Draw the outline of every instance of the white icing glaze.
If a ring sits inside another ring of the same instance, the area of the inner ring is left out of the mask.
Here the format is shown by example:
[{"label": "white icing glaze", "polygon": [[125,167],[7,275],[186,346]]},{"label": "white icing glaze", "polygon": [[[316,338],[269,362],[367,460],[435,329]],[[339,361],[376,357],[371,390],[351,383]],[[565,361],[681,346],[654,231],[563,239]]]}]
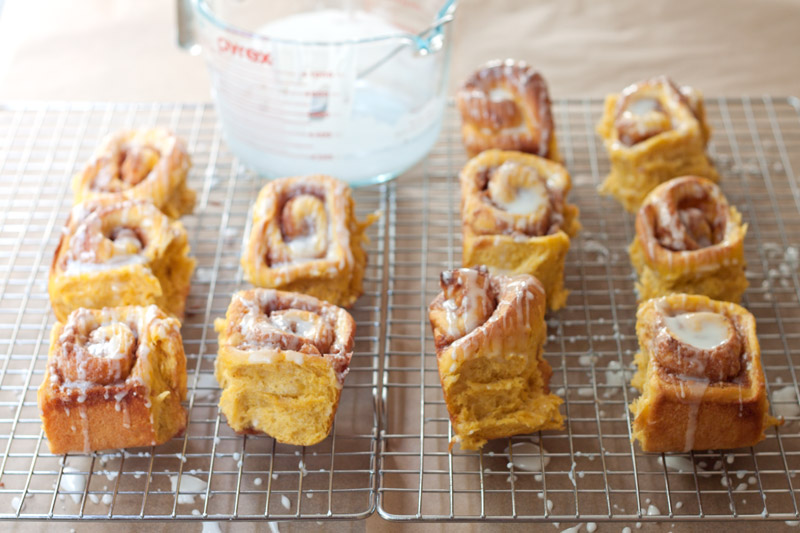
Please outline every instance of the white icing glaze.
[{"label": "white icing glaze", "polygon": [[83,451],[87,452],[91,451],[91,444],[89,424],[88,417],[87,409],[85,405],[81,405],[79,411],[79,415],[81,419],[82,430],[83,436]]},{"label": "white icing glaze", "polygon": [[322,246],[320,242],[321,236],[317,234],[313,234],[311,235],[299,237],[289,240],[287,244],[291,252],[292,259],[296,261],[304,259],[313,259],[318,257],[320,250],[324,251],[324,246]]},{"label": "white icing glaze", "polygon": [[458,326],[458,306],[454,299],[448,299],[443,301],[442,305],[446,313],[447,329],[447,333],[452,336],[457,336],[460,332]]},{"label": "white icing glaze", "polygon": [[[549,198],[545,185],[541,181],[537,180],[526,187],[517,188],[511,195],[510,199],[507,195],[504,199],[501,195],[492,195],[493,201],[500,207],[509,213],[514,214],[526,214],[535,213],[546,206]],[[491,182],[489,187],[491,188]]]},{"label": "white icing glaze", "polygon": [[146,265],[147,259],[141,255],[117,255],[102,263],[81,260],[75,261],[67,261],[62,274],[69,276],[85,273],[95,272],[109,270],[138,265]]},{"label": "white icing glaze", "polygon": [[682,342],[703,350],[709,350],[722,344],[731,337],[733,333],[732,326],[729,319],[720,314],[706,311],[684,313],[673,316],[664,315],[665,325],[674,338]]},{"label": "white icing glaze", "polygon": [[300,352],[292,351],[285,351],[284,354],[285,359],[297,365],[302,366],[305,361],[305,354]]},{"label": "white icing glaze", "polygon": [[692,450],[694,446],[700,406],[701,406],[703,396],[709,385],[708,380],[693,379],[688,377],[680,380],[681,393],[683,397],[688,397],[689,411],[687,419],[687,426],[685,435],[684,452],[688,452]]},{"label": "white icing glaze", "polygon": [[90,335],[87,350],[88,354],[92,357],[114,359],[121,359],[125,356],[122,336],[118,335],[105,336],[102,329],[95,329]]},{"label": "white icing glaze", "polygon": [[465,332],[470,332],[482,324],[483,318],[480,314],[480,301],[487,297],[486,290],[478,284],[479,271],[473,269],[463,268],[459,270],[461,275],[460,279],[463,290],[462,303],[460,309],[454,300],[444,300],[443,305],[446,311],[447,331],[449,335],[460,336],[462,332],[460,328],[459,318],[463,317],[463,327]]},{"label": "white icing glaze", "polygon": [[635,99],[628,105],[627,110],[628,111],[635,115],[644,115],[650,112],[658,110],[659,103],[658,99],[653,97],[640,97]]},{"label": "white icing glaze", "polygon": [[276,362],[280,352],[274,349],[263,349],[255,351],[250,351],[248,354],[248,362],[253,363],[258,363],[273,364]]},{"label": "white icing glaze", "polygon": [[270,316],[271,323],[279,329],[286,332],[295,334],[308,339],[313,339],[317,337],[320,324],[294,316],[285,314],[274,314]]},{"label": "white icing glaze", "polygon": [[206,491],[207,486],[207,482],[197,477],[186,474],[182,474],[180,477],[176,476],[170,476],[171,491],[174,492],[178,489],[178,478],[180,481],[180,493],[178,496],[178,504],[195,504],[195,494],[190,493],[201,493]]},{"label": "white icing glaze", "polygon": [[541,473],[549,463],[550,459],[546,450],[535,443],[531,442],[518,442],[511,445],[511,448],[506,448],[505,452],[511,462],[516,469],[531,472]]},{"label": "white icing glaze", "polygon": [[120,228],[114,238],[113,243],[116,254],[128,254],[141,252],[142,248],[142,244],[135,232],[128,228]]},{"label": "white icing glaze", "polygon": [[60,483],[60,487],[63,491],[72,493],[69,495],[75,503],[79,503],[86,488],[86,476],[82,474],[75,468],[67,466],[63,468],[63,472]]},{"label": "white icing glaze", "polygon": [[[502,87],[494,87],[488,92],[488,97],[491,102],[501,102],[507,100],[511,100],[512,96],[509,91]],[[482,95],[484,92],[477,91]]]}]

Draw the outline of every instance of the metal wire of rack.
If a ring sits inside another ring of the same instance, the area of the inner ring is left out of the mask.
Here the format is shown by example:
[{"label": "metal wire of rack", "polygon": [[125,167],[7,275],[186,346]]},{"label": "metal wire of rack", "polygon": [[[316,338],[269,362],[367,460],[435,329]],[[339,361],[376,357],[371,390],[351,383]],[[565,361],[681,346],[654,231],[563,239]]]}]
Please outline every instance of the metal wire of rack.
[{"label": "metal wire of rack", "polygon": [[[612,200],[598,196],[596,188],[608,170],[608,161],[593,128],[603,108],[600,100],[564,100],[553,104],[559,142],[573,179],[572,201],[580,207],[583,228],[567,256],[566,285],[571,292],[565,309],[548,315],[548,341],[544,354],[554,369],[550,388],[565,399],[566,430],[491,442],[480,452],[448,451],[451,429],[441,392],[426,307],[438,291],[439,272],[460,265],[460,231],[458,173],[466,158],[461,145],[456,116],[449,114],[441,140],[419,170],[391,184],[389,206],[388,305],[382,390],[381,433],[378,466],[378,514],[388,520],[601,522],[605,521],[790,520],[799,519],[800,411],[796,365],[800,362],[800,289],[797,254],[800,236],[800,100],[764,97],[707,100],[707,111],[714,130],[710,151],[723,178],[722,188],[750,226],[745,246],[750,286],[742,303],[755,314],[773,413],[785,415],[786,425],[769,432],[765,441],[752,448],[664,455],[643,453],[630,440],[630,402],[637,393],[628,386],[637,345],[634,328],[636,303],[627,247],[633,236],[632,217]],[[521,469],[506,451],[512,444],[533,440],[541,447],[523,459],[540,464],[531,471]]]},{"label": "metal wire of rack", "polygon": [[[352,312],[358,324],[355,352],[331,436],[317,446],[300,448],[279,444],[267,437],[239,436],[232,432],[217,410],[219,390],[212,371],[217,348],[213,319],[224,315],[232,293],[246,287],[239,264],[242,239],[249,231],[248,209],[263,181],[243,169],[223,145],[217,120],[211,105],[177,104],[35,104],[0,107],[0,398],[0,519],[173,519],[220,520],[355,519],[370,516],[375,508],[378,385],[384,267],[385,218],[370,227],[369,261],[365,279],[365,293]],[[71,202],[68,182],[107,132],[123,127],[165,125],[186,139],[194,164],[189,180],[199,197],[195,214],[183,218],[197,264],[182,331],[187,355],[189,423],[185,434],[161,446],[105,453],[50,455],[40,425],[36,391],[42,379],[48,348],[47,333],[54,322],[47,294],[47,276],[50,259]],[[358,215],[386,209],[386,185],[355,192]]]}]

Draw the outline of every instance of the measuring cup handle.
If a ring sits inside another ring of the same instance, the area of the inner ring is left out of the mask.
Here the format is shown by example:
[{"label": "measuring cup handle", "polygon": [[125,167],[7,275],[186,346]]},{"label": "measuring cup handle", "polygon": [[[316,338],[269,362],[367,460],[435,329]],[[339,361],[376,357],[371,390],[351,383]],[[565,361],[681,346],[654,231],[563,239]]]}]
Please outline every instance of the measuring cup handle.
[{"label": "measuring cup handle", "polygon": [[193,5],[193,0],[175,0],[177,19],[176,17],[177,42],[180,47],[194,55],[200,53],[200,45],[196,37],[195,14]]}]

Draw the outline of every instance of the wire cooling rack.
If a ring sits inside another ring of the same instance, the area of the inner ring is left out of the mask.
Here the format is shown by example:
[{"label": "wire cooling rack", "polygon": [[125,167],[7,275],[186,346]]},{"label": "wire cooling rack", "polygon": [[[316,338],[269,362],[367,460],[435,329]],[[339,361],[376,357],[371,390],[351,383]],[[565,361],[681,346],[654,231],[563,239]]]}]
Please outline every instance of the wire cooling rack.
[{"label": "wire cooling rack", "polygon": [[[565,430],[490,442],[481,452],[447,451],[451,431],[440,387],[426,307],[439,290],[438,273],[459,264],[461,248],[457,173],[466,160],[460,141],[456,116],[449,114],[441,140],[421,168],[390,185],[388,307],[382,394],[382,423],[378,471],[378,513],[389,520],[521,520],[563,522],[764,519],[796,520],[799,516],[800,410],[797,371],[800,355],[800,284],[798,280],[800,229],[800,103],[797,99],[745,98],[707,101],[713,133],[710,150],[722,178],[722,188],[750,226],[745,246],[750,286],[742,303],[755,314],[773,413],[785,415],[787,425],[768,432],[766,440],[752,448],[672,455],[646,454],[630,441],[630,415],[627,406],[637,393],[628,387],[636,341],[634,277],[626,249],[633,236],[633,218],[612,200],[598,196],[595,189],[608,171],[607,156],[593,130],[602,110],[601,101],[569,100],[554,103],[559,143],[575,185],[570,199],[580,207],[583,230],[574,241],[566,262],[566,286],[571,292],[565,309],[548,315],[547,359],[554,369],[550,388],[564,398]],[[511,444],[533,440],[541,446],[539,452],[528,446],[527,457],[509,457],[505,451]]]},{"label": "wire cooling rack", "polygon": [[[378,376],[384,269],[385,216],[370,228],[369,262],[365,280],[365,294],[352,311],[358,325],[355,352],[331,436],[316,446],[304,448],[277,444],[272,438],[234,435],[218,412],[219,390],[212,371],[217,349],[213,320],[224,315],[232,293],[246,287],[239,264],[242,239],[249,231],[248,210],[263,182],[240,166],[224,146],[214,112],[210,105],[163,105],[42,104],[0,108],[0,518],[37,519],[285,519],[364,518],[375,510]],[[106,133],[124,127],[165,125],[186,139],[193,161],[189,184],[199,193],[195,214],[183,218],[197,262],[182,332],[187,355],[189,423],[185,434],[161,446],[88,454],[50,455],[41,430],[36,395],[46,362],[49,330],[54,321],[46,290],[48,268],[72,199],[68,183]],[[355,195],[359,216],[378,210],[385,211],[386,186],[358,190]]]},{"label": "wire cooling rack", "polygon": [[[798,519],[797,472],[800,468],[800,392],[794,366],[800,354],[791,349],[800,336],[798,264],[800,193],[794,168],[800,168],[800,104],[796,100],[757,98],[708,101],[708,110],[715,132],[711,149],[728,195],[751,225],[746,244],[750,284],[744,303],[756,316],[773,412],[786,415],[787,424],[753,449],[660,456],[641,453],[630,441],[627,405],[635,395],[626,384],[635,350],[633,277],[625,249],[632,236],[632,220],[613,201],[596,196],[595,188],[608,169],[604,151],[592,131],[601,109],[598,101],[569,100],[555,103],[559,140],[574,181],[573,199],[580,207],[583,227],[567,259],[566,285],[572,291],[566,308],[548,317],[547,357],[554,369],[552,389],[565,398],[566,430],[492,442],[480,453],[447,450],[450,429],[440,391],[426,309],[437,290],[438,273],[460,262],[457,173],[466,159],[459,141],[457,118],[449,111],[440,142],[423,163],[391,184],[356,191],[358,214],[381,210],[385,216],[370,228],[369,262],[363,295],[352,312],[358,323],[356,350],[331,438],[312,448],[285,447],[266,437],[240,437],[231,432],[216,408],[219,390],[212,374],[217,342],[211,321],[225,312],[231,292],[246,287],[238,262],[242,239],[249,229],[247,211],[262,182],[242,168],[226,149],[212,108],[207,105],[142,105],[64,104],[0,107],[0,519],[310,519],[367,517],[377,508],[382,517],[395,520],[670,521],[708,519]],[[183,218],[198,262],[183,330],[189,369],[189,423],[186,434],[162,446],[107,453],[50,455],[40,428],[35,392],[42,378],[52,317],[46,292],[47,268],[72,197],[67,183],[106,132],[125,126],[167,125],[187,140],[194,162],[189,182],[200,193],[196,214]],[[539,471],[520,470],[504,453],[508,445],[533,439],[541,445]]]}]

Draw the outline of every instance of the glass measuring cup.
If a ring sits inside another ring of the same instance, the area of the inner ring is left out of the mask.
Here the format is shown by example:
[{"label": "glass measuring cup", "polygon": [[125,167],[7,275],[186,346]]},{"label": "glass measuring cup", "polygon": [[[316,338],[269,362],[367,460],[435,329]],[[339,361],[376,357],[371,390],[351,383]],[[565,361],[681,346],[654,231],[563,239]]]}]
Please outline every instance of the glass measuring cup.
[{"label": "glass measuring cup", "polygon": [[210,73],[212,94],[227,143],[234,154],[257,173],[270,177],[317,173],[331,174],[354,185],[382,182],[397,176],[425,156],[439,135],[444,110],[450,51],[450,25],[456,9],[456,0],[299,0],[291,2],[240,0],[191,0],[192,38],[181,41],[184,47],[201,47]]}]

